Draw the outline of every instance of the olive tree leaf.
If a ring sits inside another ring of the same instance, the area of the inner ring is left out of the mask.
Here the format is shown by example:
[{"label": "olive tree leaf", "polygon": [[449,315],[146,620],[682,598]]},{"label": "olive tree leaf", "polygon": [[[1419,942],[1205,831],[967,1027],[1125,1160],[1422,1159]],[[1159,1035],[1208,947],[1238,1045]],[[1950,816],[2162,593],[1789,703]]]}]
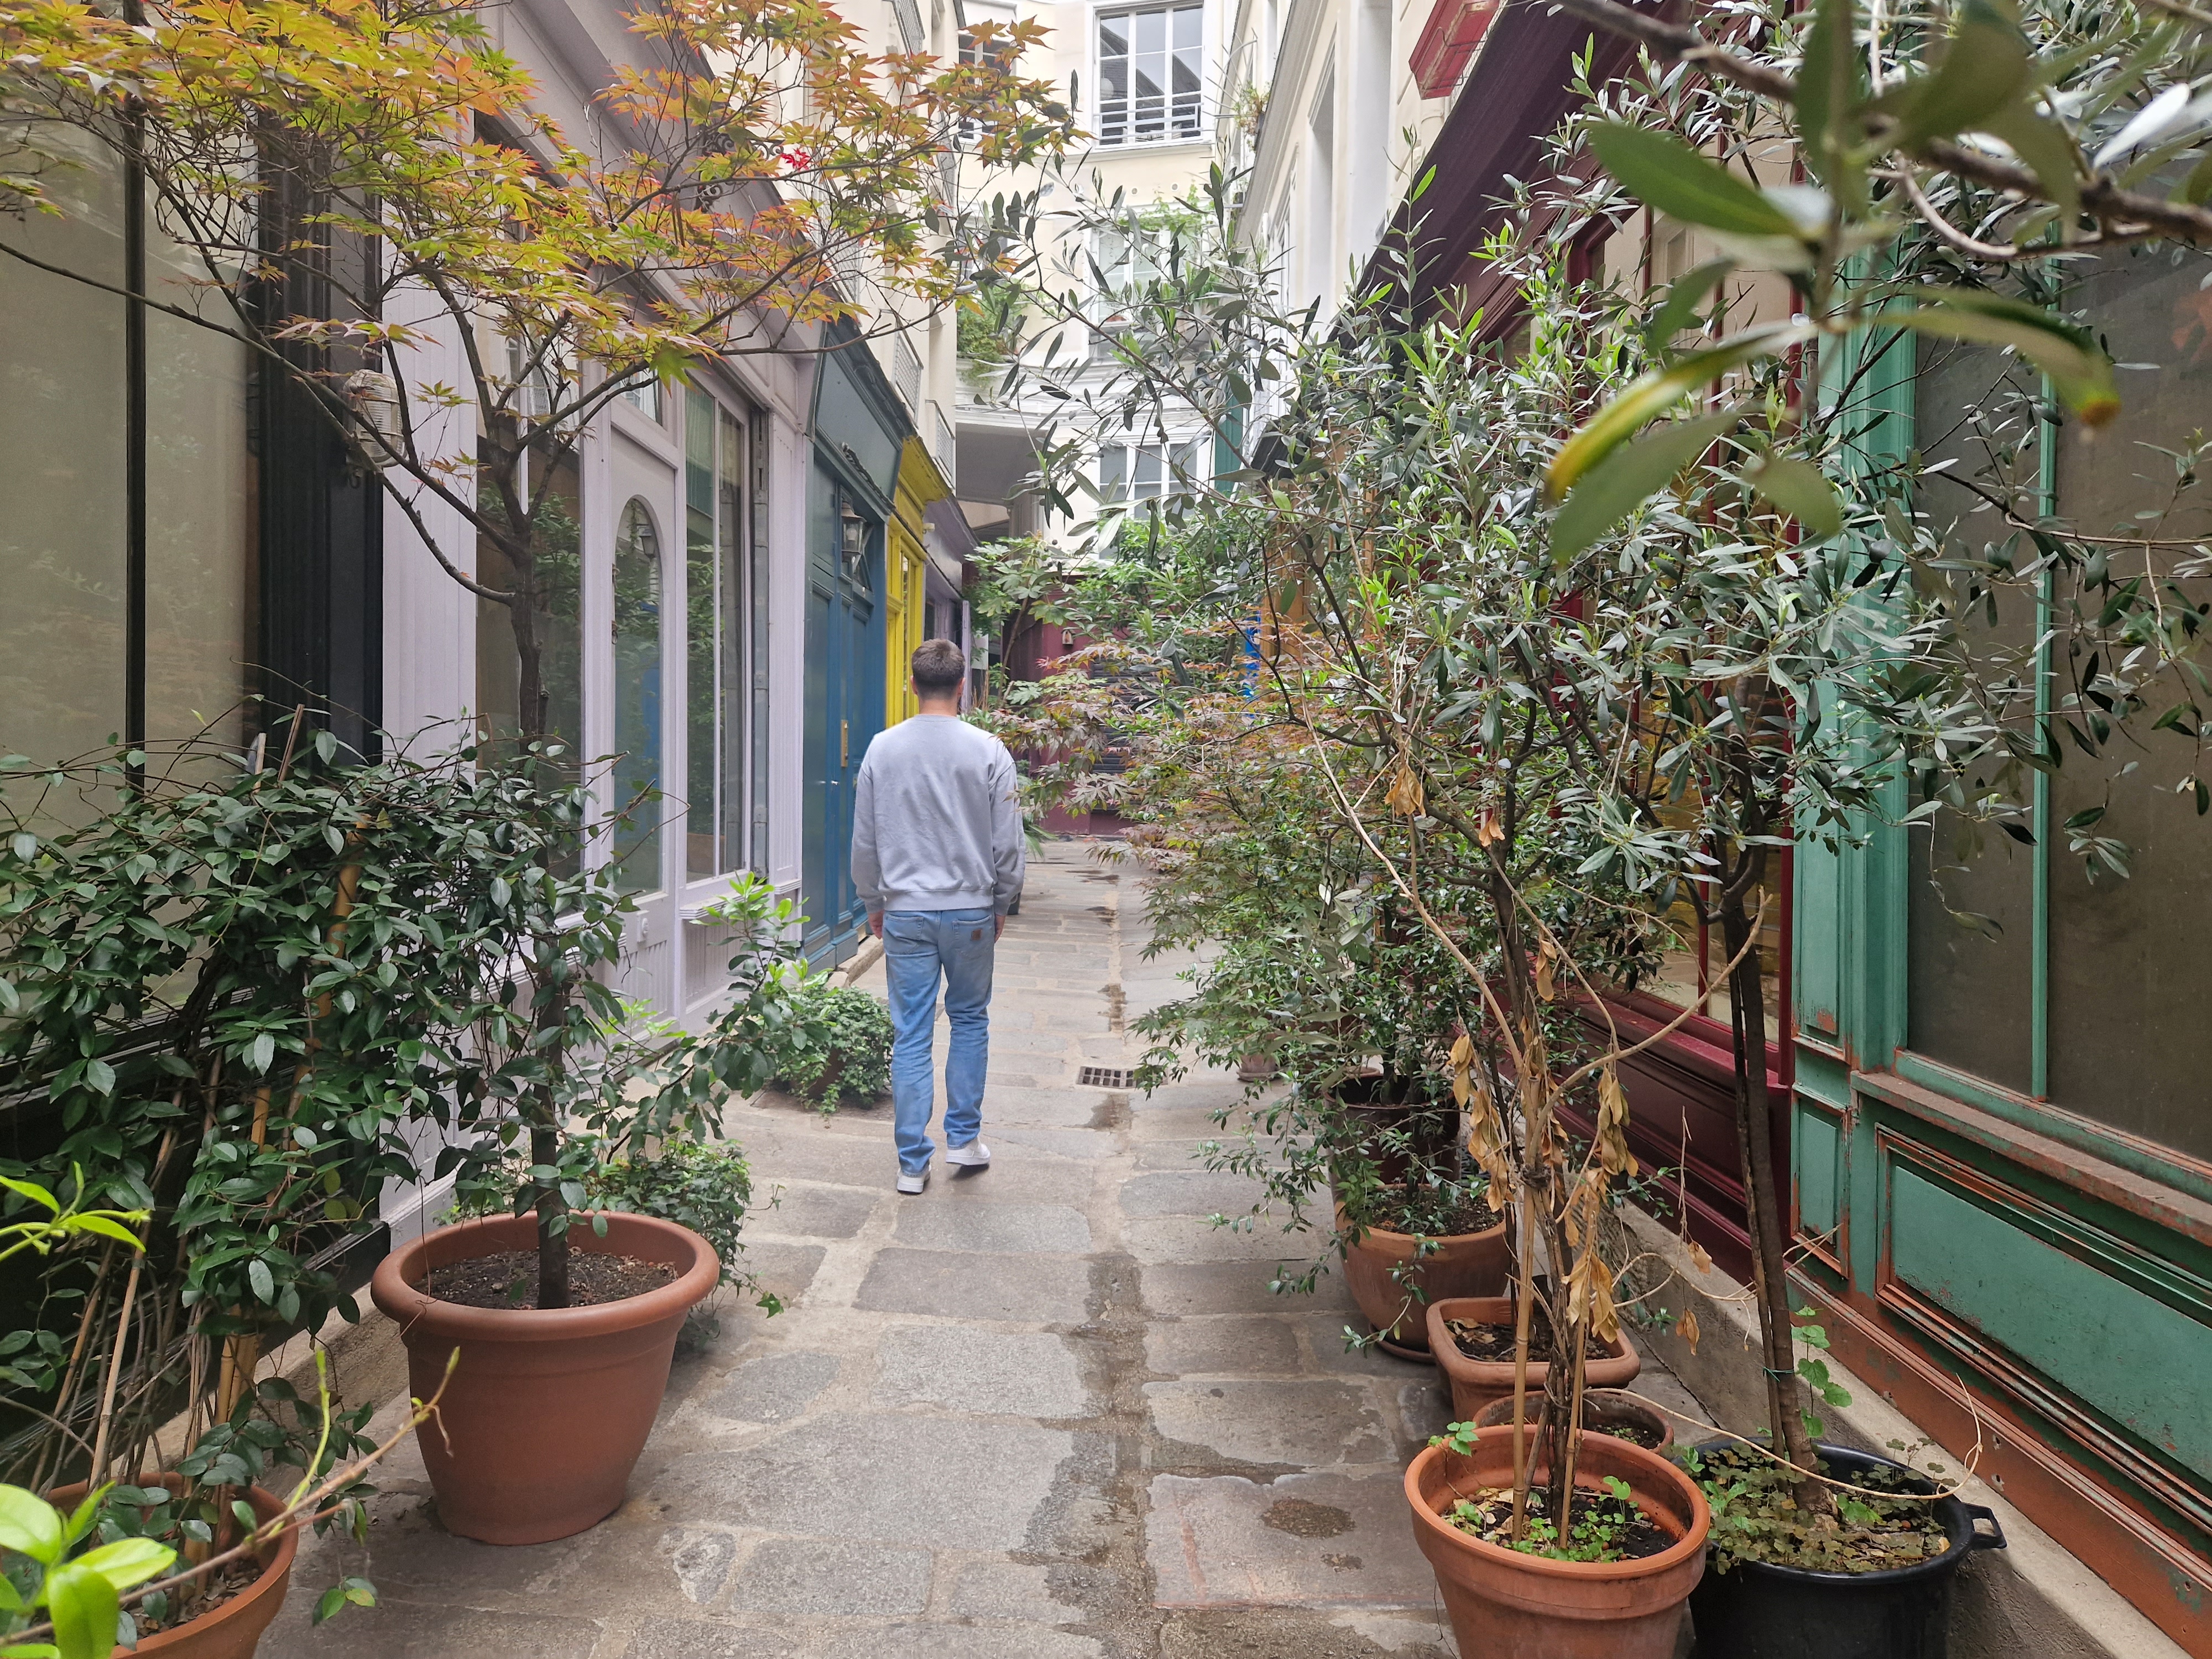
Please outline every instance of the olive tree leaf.
[{"label": "olive tree leaf", "polygon": [[1614,451],[1587,471],[1562,507],[1553,524],[1552,544],[1555,557],[1570,558],[1592,544],[1692,462],[1739,417],[1732,411],[1665,425]]},{"label": "olive tree leaf", "polygon": [[1691,324],[1702,301],[1734,268],[1734,260],[1722,258],[1700,265],[1676,279],[1669,287],[1663,302],[1645,325],[1644,334],[1652,345],[1662,350],[1668,349],[1674,337]]},{"label": "olive tree leaf", "polygon": [[1817,0],[1813,27],[1808,34],[1797,82],[1796,117],[1808,170],[1842,197],[1855,214],[1864,211],[1867,195],[1863,167],[1844,159],[1853,137],[1849,118],[1859,111],[1866,97],[1863,60],[1855,46],[1851,0]]},{"label": "olive tree leaf", "polygon": [[1758,495],[1800,523],[1808,533],[1819,538],[1839,534],[1843,527],[1842,504],[1833,487],[1820,470],[1804,460],[1769,455],[1748,471],[1746,480]]},{"label": "olive tree leaf", "polygon": [[1986,129],[1988,121],[2023,97],[2033,84],[2034,62],[2028,42],[2010,12],[1991,0],[1964,0],[1956,29],[1935,70],[1908,81],[1881,100],[1880,106],[1899,118],[1891,143],[1907,150],[1928,141]]},{"label": "olive tree leaf", "polygon": [[2027,302],[1996,295],[1960,289],[1916,288],[1906,293],[1921,304],[1915,310],[1882,314],[1883,326],[1903,326],[1922,333],[2009,347],[2048,374],[2063,400],[2089,426],[2102,426],[2120,410],[2112,362],[2088,332]]},{"label": "olive tree leaf", "polygon": [[1745,331],[1703,351],[1688,354],[1632,383],[1563,444],[1547,466],[1545,482],[1547,496],[1555,501],[1565,497],[1582,476],[1648,423],[1689,394],[1746,362],[1779,353],[1817,333],[1812,323],[1801,321],[1771,325]]},{"label": "olive tree leaf", "polygon": [[2003,141],[2034,173],[2048,196],[2069,210],[2078,204],[2080,190],[2079,152],[2073,140],[2059,125],[2021,105],[2013,106],[1983,121],[1980,129]]},{"label": "olive tree leaf", "polygon": [[2191,88],[2186,81],[2171,85],[2148,102],[2097,152],[2092,165],[2100,171],[2141,144],[2162,136],[2179,118],[2191,101]]},{"label": "olive tree leaf", "polygon": [[1672,135],[1622,123],[1605,123],[1591,129],[1589,139],[1600,161],[1626,189],[1651,207],[1680,221],[1741,236],[1797,238],[1801,230],[1795,219],[1754,186]]}]

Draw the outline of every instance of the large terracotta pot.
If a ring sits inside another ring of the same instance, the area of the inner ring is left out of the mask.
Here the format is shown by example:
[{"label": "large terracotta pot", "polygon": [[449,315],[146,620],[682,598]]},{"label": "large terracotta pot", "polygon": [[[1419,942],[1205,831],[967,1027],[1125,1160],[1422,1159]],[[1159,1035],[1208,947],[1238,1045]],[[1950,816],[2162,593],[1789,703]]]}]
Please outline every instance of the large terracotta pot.
[{"label": "large terracotta pot", "polygon": [[[477,1309],[436,1300],[417,1288],[432,1267],[502,1251],[536,1249],[534,1217],[503,1217],[460,1223],[404,1245],[379,1264],[371,1289],[376,1305],[398,1323],[409,1353],[411,1393],[426,1401],[446,1384],[438,1419],[416,1432],[443,1522],[451,1532],[494,1544],[528,1544],[562,1538],[587,1528],[618,1508],[664,1395],[678,1333],[688,1311],[714,1290],[721,1269],[714,1249],[691,1231],[658,1218],[610,1212],[603,1237],[580,1219],[570,1233],[574,1251],[615,1253],[673,1265],[678,1274],[670,1284],[637,1297],[601,1305],[555,1310]],[[460,1360],[447,1382],[447,1358],[458,1348]]]},{"label": "large terracotta pot", "polygon": [[1711,1511],[1697,1486],[1665,1458],[1609,1436],[1584,1434],[1575,1471],[1577,1489],[1600,1492],[1607,1476],[1626,1480],[1638,1504],[1675,1541],[1657,1555],[1611,1564],[1565,1562],[1529,1555],[1480,1540],[1441,1519],[1459,1496],[1512,1483],[1512,1429],[1483,1429],[1468,1456],[1436,1445],[1418,1455],[1404,1478],[1418,1543],[1433,1567],[1461,1654],[1510,1656],[1515,1659],[1674,1659],[1686,1601],[1703,1575]]},{"label": "large terracotta pot", "polygon": [[[1370,1227],[1349,1238],[1345,1261],[1345,1279],[1363,1314],[1391,1348],[1419,1356],[1430,1346],[1429,1323],[1424,1317],[1424,1296],[1432,1307],[1437,1299],[1495,1297],[1504,1291],[1510,1261],[1504,1220],[1485,1231],[1434,1239],[1432,1251],[1401,1277],[1393,1277],[1400,1264],[1416,1261],[1419,1243],[1414,1236]],[[1340,1210],[1337,1219],[1340,1231],[1352,1233],[1350,1219]]]},{"label": "large terracotta pot", "polygon": [[[1587,1431],[1605,1432],[1608,1426],[1632,1425],[1656,1437],[1656,1444],[1646,1449],[1663,1452],[1674,1443],[1671,1420],[1665,1413],[1618,1389],[1585,1387],[1581,1422]],[[1480,1428],[1510,1425],[1513,1402],[1510,1391],[1483,1407],[1473,1419]],[[1533,1386],[1528,1407],[1532,1418],[1541,1393]]]},{"label": "large terracotta pot", "polygon": [[[1376,1164],[1375,1181],[1385,1187],[1402,1185],[1409,1179],[1415,1161],[1432,1170],[1449,1158],[1458,1138],[1460,1110],[1449,1094],[1391,1100],[1382,1097],[1386,1079],[1378,1073],[1367,1073],[1343,1079],[1331,1093],[1353,1127],[1359,1150]],[[1421,1079],[1398,1079],[1417,1086]]]},{"label": "large terracotta pot", "polygon": [[[252,1659],[261,1636],[280,1611],[286,1595],[298,1541],[297,1528],[289,1528],[258,1553],[261,1574],[242,1591],[206,1613],[176,1627],[143,1637],[133,1651],[138,1655],[162,1655],[167,1659]],[[283,1511],[284,1501],[258,1486],[248,1490],[248,1499],[258,1520],[264,1523]],[[84,1483],[75,1483],[47,1493],[47,1501],[66,1511],[82,1500],[89,1487]],[[143,1475],[136,1485],[163,1485],[173,1492],[184,1488],[181,1477]]]},{"label": "large terracotta pot", "polygon": [[[1427,1339],[1438,1364],[1444,1369],[1451,1384],[1455,1421],[1474,1421],[1486,1406],[1500,1398],[1510,1398],[1514,1389],[1514,1367],[1510,1361],[1488,1362],[1467,1358],[1449,1334],[1444,1322],[1454,1319],[1473,1323],[1510,1324],[1514,1318],[1514,1301],[1502,1295],[1486,1295],[1455,1301],[1432,1300],[1426,1313]],[[1585,1389],[1624,1387],[1641,1371],[1640,1358],[1624,1330],[1615,1340],[1609,1357],[1587,1362],[1584,1375]],[[1548,1366],[1533,1362],[1528,1370],[1528,1392],[1532,1398],[1544,1390]]]}]

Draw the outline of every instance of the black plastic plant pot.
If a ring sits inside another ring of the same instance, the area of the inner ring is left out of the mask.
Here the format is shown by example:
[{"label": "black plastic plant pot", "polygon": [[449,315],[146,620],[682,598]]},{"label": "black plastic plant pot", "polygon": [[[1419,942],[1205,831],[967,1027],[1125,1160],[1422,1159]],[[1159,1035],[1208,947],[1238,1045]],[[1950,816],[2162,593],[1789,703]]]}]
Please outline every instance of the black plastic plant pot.
[{"label": "black plastic plant pot", "polygon": [[[1858,1574],[1826,1572],[1741,1560],[1724,1572],[1708,1569],[1690,1598],[1698,1659],[1946,1659],[1953,1582],[1968,1557],[1978,1550],[2006,1547],[2002,1529],[1991,1510],[1949,1496],[1936,1501],[1934,1510],[1949,1540],[1942,1553],[1911,1566]],[[1889,1459],[1823,1443],[1817,1452],[1838,1477],[1904,1468]],[[1714,1441],[1699,1450],[1718,1450],[1729,1443]],[[1916,1478],[1913,1485],[1924,1492],[1936,1488]]]}]

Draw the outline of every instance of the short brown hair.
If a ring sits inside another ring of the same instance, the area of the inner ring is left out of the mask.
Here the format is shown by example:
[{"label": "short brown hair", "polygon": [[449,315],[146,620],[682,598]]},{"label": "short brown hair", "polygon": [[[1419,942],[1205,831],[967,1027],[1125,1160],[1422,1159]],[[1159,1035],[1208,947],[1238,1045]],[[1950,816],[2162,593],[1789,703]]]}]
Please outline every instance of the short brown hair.
[{"label": "short brown hair", "polygon": [[917,692],[943,694],[960,687],[967,674],[966,658],[957,645],[949,639],[936,638],[926,640],[913,652],[910,660],[910,671]]}]

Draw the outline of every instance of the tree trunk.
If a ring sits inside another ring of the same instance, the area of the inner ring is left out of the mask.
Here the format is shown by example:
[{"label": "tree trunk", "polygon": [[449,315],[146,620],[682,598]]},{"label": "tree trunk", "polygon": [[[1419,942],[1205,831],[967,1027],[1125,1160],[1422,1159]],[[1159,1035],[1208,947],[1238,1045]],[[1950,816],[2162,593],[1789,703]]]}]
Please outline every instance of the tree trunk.
[{"label": "tree trunk", "polygon": [[[1522,1201],[1537,1223],[1522,1235],[1540,1234],[1550,1271],[1547,1304],[1554,1339],[1554,1361],[1547,1369],[1543,1443],[1551,1474],[1548,1517],[1562,1539],[1571,1522],[1571,1447],[1577,1427],[1557,1357],[1581,1338],[1560,1317],[1566,1307],[1565,1277],[1571,1267],[1558,1218],[1554,1173],[1546,1157],[1553,1112],[1548,1054],[1543,1035],[1542,1012],[1520,925],[1514,890],[1493,855],[1489,877],[1491,902],[1499,923],[1505,1010],[1519,1024],[1524,1065],[1518,1080],[1522,1120]],[[1519,1374],[1526,1362],[1529,1328],[1528,1298],[1534,1295],[1534,1264],[1523,1261],[1521,1271],[1522,1308],[1516,1311],[1516,1399],[1523,1393]],[[1521,1443],[1516,1441],[1513,1537],[1518,1539],[1534,1459],[1524,1462]]]},{"label": "tree trunk", "polygon": [[[570,1306],[568,1231],[562,1223],[568,1209],[556,1182],[539,1182],[536,1206],[538,1232],[538,1306],[541,1309]],[[556,1128],[533,1125],[531,1133],[531,1156],[534,1164],[549,1167],[558,1164],[560,1135]]]},{"label": "tree trunk", "polygon": [[[549,737],[550,696],[544,678],[544,644],[538,636],[535,589],[534,511],[511,489],[505,493],[516,528],[507,552],[511,568],[510,624],[517,653],[516,733],[519,752],[526,753],[531,744]],[[570,1306],[570,1240],[565,1219],[568,1208],[556,1181],[539,1180],[535,1198],[538,1264],[538,1308],[548,1309]],[[567,968],[563,942],[558,937],[539,941],[538,1006],[534,1024],[539,1032],[563,1024],[568,1001]],[[541,1118],[531,1128],[531,1162],[537,1168],[558,1167],[562,1137],[553,1100],[540,1098]],[[557,1070],[562,1059],[558,1040],[543,1052],[548,1066]]]},{"label": "tree trunk", "polygon": [[[1739,1146],[1747,1200],[1753,1264],[1773,1444],[1800,1470],[1816,1468],[1812,1442],[1802,1421],[1801,1383],[1796,1376],[1781,1200],[1774,1161],[1767,1077],[1763,968],[1752,939],[1752,918],[1745,903],[1764,867],[1764,853],[1752,848],[1753,865],[1746,879],[1730,884],[1719,905],[1725,951],[1735,964],[1729,973]],[[1826,1487],[1807,1475],[1796,1481],[1796,1501],[1807,1512],[1823,1512],[1828,1506]]]}]

